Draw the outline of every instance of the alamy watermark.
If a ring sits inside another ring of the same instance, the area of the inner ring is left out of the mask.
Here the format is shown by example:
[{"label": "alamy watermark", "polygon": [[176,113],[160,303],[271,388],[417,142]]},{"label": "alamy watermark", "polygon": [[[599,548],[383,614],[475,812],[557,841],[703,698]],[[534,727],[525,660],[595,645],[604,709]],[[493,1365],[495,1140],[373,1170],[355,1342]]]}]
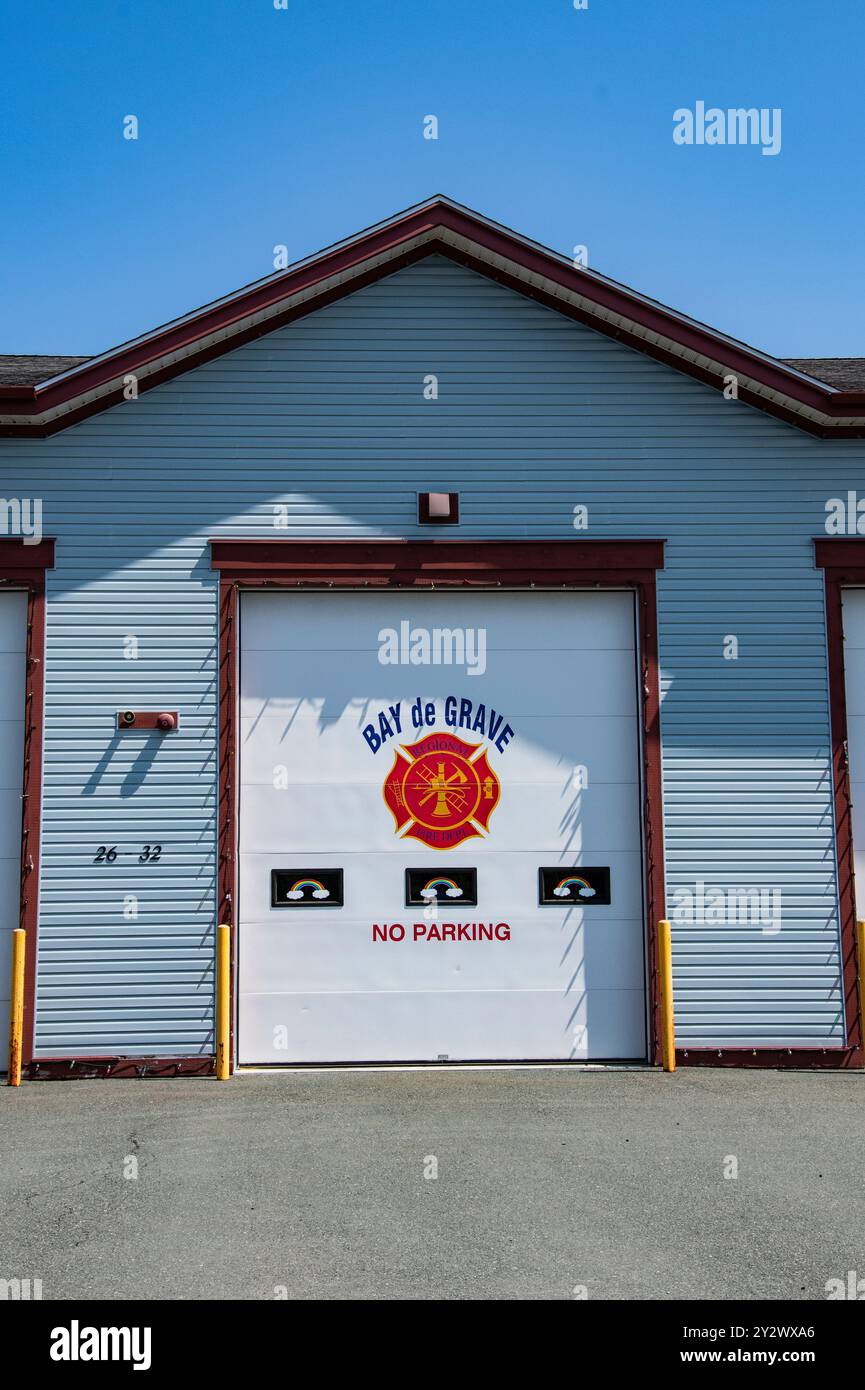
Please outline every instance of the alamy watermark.
[{"label": "alamy watermark", "polygon": [[831,1301],[845,1300],[860,1301],[865,1300],[865,1280],[858,1277],[856,1270],[847,1270],[846,1279],[837,1277],[827,1280],[824,1286],[827,1299]]},{"label": "alamy watermark", "polygon": [[850,536],[865,535],[865,498],[860,499],[855,490],[848,490],[845,497],[836,497],[828,499],[823,506],[826,513],[824,524],[825,530],[829,535],[845,535]]},{"label": "alamy watermark", "polygon": [[780,933],[782,921],[782,892],[778,888],[759,885],[722,888],[709,885],[698,879],[693,887],[679,888],[672,892],[672,905],[669,916],[671,922],[682,925],[743,925],[760,927],[765,936]]},{"label": "alamy watermark", "polygon": [[25,545],[36,545],[42,541],[42,498],[0,498],[0,535],[6,536],[21,537]]},{"label": "alamy watermark", "polygon": [[408,620],[402,620],[397,628],[382,628],[378,634],[378,660],[381,665],[432,665],[465,666],[467,676],[481,676],[486,670],[487,633],[485,628],[414,628]]},{"label": "alamy watermark", "polygon": [[52,1328],[49,1355],[53,1361],[62,1362],[90,1361],[95,1362],[130,1362],[134,1371],[150,1369],[151,1363],[151,1347],[152,1331],[151,1327],[127,1326],[83,1326],[74,1318],[69,1325]]},{"label": "alamy watermark", "polygon": [[716,107],[707,107],[701,99],[695,103],[694,109],[678,108],[673,114],[673,142],[679,145],[761,145],[761,155],[772,156],[780,154],[782,141],[782,108],[731,108],[726,110]]},{"label": "alamy watermark", "polygon": [[42,1300],[42,1278],[27,1278],[13,1277],[11,1278],[0,1278],[0,1300],[19,1301]]}]

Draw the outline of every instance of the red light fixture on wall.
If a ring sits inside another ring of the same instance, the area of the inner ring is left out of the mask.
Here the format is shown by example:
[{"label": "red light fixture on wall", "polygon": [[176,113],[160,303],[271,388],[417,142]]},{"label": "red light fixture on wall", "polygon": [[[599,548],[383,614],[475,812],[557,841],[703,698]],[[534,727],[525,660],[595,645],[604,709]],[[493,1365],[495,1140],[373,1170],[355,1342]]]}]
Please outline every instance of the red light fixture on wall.
[{"label": "red light fixture on wall", "polygon": [[418,494],[418,520],[419,524],[444,525],[450,525],[457,524],[459,520],[459,494],[455,492],[423,492]]}]

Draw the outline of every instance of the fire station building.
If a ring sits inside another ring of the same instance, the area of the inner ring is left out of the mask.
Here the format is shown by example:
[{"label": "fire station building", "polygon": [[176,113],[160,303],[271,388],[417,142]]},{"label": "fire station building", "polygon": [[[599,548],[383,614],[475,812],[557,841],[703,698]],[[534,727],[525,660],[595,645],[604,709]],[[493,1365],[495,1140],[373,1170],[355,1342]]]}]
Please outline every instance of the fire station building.
[{"label": "fire station building", "polygon": [[24,1062],[28,1077],[213,1072],[216,926],[231,925],[231,1054],[233,1066],[532,1061],[657,1063],[659,1055],[659,922],[671,922],[677,1059],[686,1064],[854,1067],[863,1065],[855,921],[865,913],[865,359],[773,359],[443,198],[436,198],[97,358],[0,357],[0,948],[0,998],[8,1015],[12,928],[25,929]]}]

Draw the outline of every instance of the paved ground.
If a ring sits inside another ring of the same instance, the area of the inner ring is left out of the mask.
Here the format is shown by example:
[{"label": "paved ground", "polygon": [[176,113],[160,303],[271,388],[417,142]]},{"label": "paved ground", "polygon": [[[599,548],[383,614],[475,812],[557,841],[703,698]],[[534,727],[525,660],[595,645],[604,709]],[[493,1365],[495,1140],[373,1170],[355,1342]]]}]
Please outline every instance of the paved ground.
[{"label": "paved ground", "polygon": [[[281,1285],[290,1298],[567,1299],[583,1284],[592,1298],[824,1299],[826,1280],[865,1270],[864,1076],[681,1070],[673,1078],[650,1072],[587,1072],[572,1070],[283,1073],[248,1075],[231,1080],[37,1082],[0,1090],[0,1277],[42,1277],[44,1298],[273,1298]],[[730,1154],[738,1160],[738,1179],[723,1177]],[[438,1178],[424,1178],[430,1156],[438,1162]],[[126,1178],[130,1157],[137,1159],[138,1179]]]}]

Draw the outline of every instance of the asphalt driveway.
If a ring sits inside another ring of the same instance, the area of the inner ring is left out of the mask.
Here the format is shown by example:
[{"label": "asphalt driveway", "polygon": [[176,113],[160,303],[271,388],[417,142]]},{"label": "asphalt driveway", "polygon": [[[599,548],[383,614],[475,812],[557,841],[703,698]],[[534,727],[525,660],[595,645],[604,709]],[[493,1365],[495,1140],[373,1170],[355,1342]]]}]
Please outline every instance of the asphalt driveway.
[{"label": "asphalt driveway", "polygon": [[159,1298],[570,1299],[583,1288],[591,1299],[826,1299],[826,1282],[865,1269],[863,1075],[685,1070],[676,1073],[568,1070],[454,1070],[249,1074],[221,1084],[212,1080],[36,1082],[0,1091],[0,1278],[41,1278],[43,1298]]}]

